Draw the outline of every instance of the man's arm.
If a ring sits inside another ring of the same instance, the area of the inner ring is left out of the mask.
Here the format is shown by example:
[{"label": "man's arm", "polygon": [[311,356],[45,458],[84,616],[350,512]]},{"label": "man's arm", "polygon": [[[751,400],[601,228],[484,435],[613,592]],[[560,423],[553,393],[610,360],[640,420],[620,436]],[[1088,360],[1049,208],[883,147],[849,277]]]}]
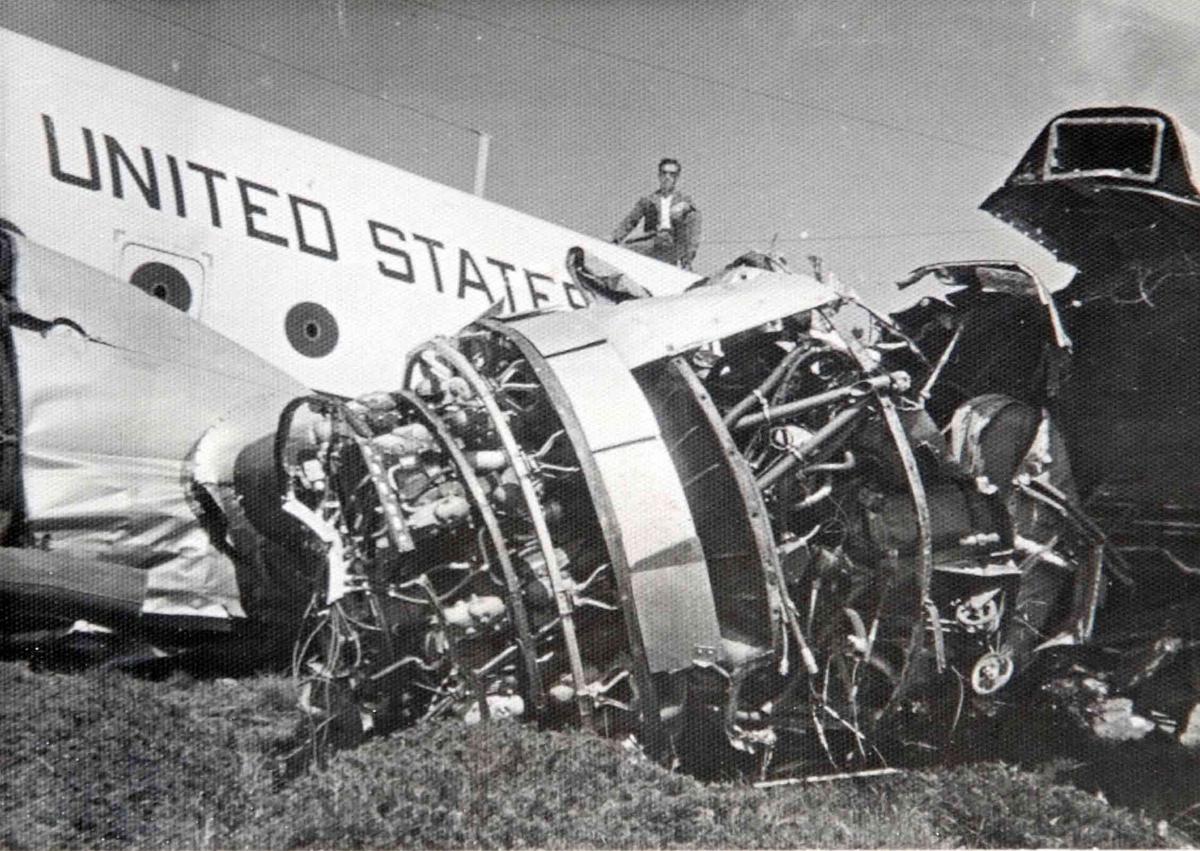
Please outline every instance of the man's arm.
[{"label": "man's arm", "polygon": [[624,218],[617,227],[613,233],[612,242],[619,243],[632,231],[645,216],[645,212],[644,207],[646,202],[646,198],[640,198],[634,205],[632,209]]},{"label": "man's arm", "polygon": [[680,248],[679,255],[681,267],[690,270],[692,266],[692,262],[698,250],[700,242],[702,218],[699,208],[689,199],[690,209],[683,217],[680,223]]}]

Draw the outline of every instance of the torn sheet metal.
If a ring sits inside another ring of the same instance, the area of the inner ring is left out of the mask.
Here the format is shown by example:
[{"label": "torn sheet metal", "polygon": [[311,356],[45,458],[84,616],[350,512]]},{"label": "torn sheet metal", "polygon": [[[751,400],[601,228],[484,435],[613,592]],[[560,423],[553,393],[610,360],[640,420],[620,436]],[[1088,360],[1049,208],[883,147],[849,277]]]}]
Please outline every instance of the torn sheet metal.
[{"label": "torn sheet metal", "polygon": [[1023,265],[1013,261],[983,260],[979,261],[958,261],[927,264],[912,270],[906,278],[897,283],[897,288],[903,290],[915,284],[928,275],[932,275],[938,282],[946,286],[992,294],[1002,294],[1020,297],[1034,297],[1044,306],[1050,319],[1056,345],[1063,349],[1071,349],[1071,342],[1049,290],[1036,274]]},{"label": "torn sheet metal", "polygon": [[304,387],[221,336],[144,293],[22,239],[10,237],[16,253],[8,289],[24,426],[21,440],[25,511],[24,538],[49,551],[147,570],[143,614],[186,615],[220,619],[244,616],[234,564],[199,522],[193,495],[193,453],[204,432],[219,426],[239,434],[210,460],[211,480],[233,470],[229,453],[244,446],[246,436],[271,434],[286,400],[304,392]]},{"label": "torn sheet metal", "polygon": [[[628,301],[618,305],[599,304],[572,316],[572,322],[594,326],[598,338],[606,339],[629,368],[687,351],[707,342],[728,337],[778,319],[838,301],[839,295],[834,289],[809,276],[745,267],[736,267],[683,294]],[[531,324],[555,321],[552,315],[526,317],[521,321]]]}]

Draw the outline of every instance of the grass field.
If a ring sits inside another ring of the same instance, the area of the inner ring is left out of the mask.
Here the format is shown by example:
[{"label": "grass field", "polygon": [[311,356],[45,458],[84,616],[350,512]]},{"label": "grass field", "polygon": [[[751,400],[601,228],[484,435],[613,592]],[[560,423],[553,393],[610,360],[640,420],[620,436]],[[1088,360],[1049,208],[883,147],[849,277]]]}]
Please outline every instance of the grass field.
[{"label": "grass field", "polygon": [[586,847],[1149,847],[1188,844],[1188,837],[1073,788],[1054,785],[1050,776],[992,762],[867,780],[762,789],[741,785],[705,785],[652,763],[619,744],[579,733],[543,733],[509,721],[474,727],[441,723],[382,738],[335,755],[326,767],[286,781],[279,776],[277,755],[294,735],[297,722],[290,682],[280,678],[145,681],[114,673],[75,675],[32,673],[19,662],[0,664],[0,846],[13,848]]}]

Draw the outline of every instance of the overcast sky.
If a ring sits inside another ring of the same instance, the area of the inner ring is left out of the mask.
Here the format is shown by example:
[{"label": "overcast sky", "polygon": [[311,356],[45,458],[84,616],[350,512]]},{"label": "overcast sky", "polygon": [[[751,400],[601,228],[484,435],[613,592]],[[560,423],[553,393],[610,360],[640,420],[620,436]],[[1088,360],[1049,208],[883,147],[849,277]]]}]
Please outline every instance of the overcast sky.
[{"label": "overcast sky", "polygon": [[1137,103],[1161,108],[1200,125],[1200,10],[1194,1],[1132,2],[1128,0],[793,0],[789,2],[560,0],[7,0],[0,4],[1,25],[299,130],[461,189],[472,189],[478,129],[493,136],[486,194],[496,201],[584,232],[606,237],[637,196],[654,188],[656,160],[668,154],[684,162],[682,185],[704,212],[705,235],[696,268],[706,272],[749,248],[775,247],[796,262],[813,252],[866,295],[890,301],[890,282],[920,263],[944,259],[1012,256],[1053,277],[1047,255],[975,208],[1007,175],[1043,124],[1061,110],[1100,103]]}]

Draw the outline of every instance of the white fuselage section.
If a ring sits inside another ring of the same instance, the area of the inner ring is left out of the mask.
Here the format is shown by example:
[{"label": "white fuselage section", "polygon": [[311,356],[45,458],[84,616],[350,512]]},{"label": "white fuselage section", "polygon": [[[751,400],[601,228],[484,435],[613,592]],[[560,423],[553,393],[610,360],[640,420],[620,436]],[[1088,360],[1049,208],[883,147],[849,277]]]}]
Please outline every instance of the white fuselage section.
[{"label": "white fuselage section", "polygon": [[31,239],[164,298],[312,387],[346,394],[398,386],[405,352],[432,334],[452,332],[500,300],[508,313],[555,305],[582,306],[563,264],[568,248],[579,245],[626,272],[657,295],[679,292],[697,276],[309,137],[8,31],[0,30],[0,215]]}]

